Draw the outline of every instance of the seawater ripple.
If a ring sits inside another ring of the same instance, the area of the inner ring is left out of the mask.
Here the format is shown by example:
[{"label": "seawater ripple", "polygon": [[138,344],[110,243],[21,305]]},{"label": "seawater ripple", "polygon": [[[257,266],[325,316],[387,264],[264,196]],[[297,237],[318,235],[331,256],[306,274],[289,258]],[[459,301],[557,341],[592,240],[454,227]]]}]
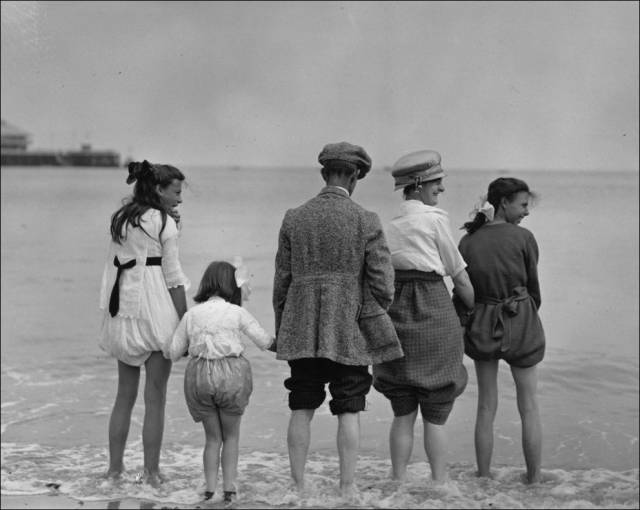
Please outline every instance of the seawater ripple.
[{"label": "seawater ripple", "polygon": [[[449,469],[450,480],[442,484],[431,483],[428,463],[419,462],[409,465],[407,482],[395,482],[389,478],[389,460],[360,455],[357,471],[358,492],[346,502],[338,493],[338,460],[336,456],[314,453],[310,455],[307,466],[307,492],[303,495],[296,494],[291,485],[287,454],[255,451],[241,452],[239,466],[239,499],[235,508],[342,508],[346,505],[350,508],[639,508],[639,469],[618,472],[604,469],[562,469],[544,470],[546,482],[530,486],[522,483],[523,468],[511,466],[495,466],[493,479],[476,478],[474,466],[462,463],[452,464]],[[104,501],[133,498],[163,505],[176,505],[192,507],[202,504],[204,485],[201,462],[201,448],[180,445],[166,445],[162,452],[162,468],[168,480],[158,489],[136,482],[136,476],[142,467],[142,447],[140,441],[129,445],[125,458],[128,470],[120,481],[114,482],[103,477],[107,461],[106,448],[88,445],[65,449],[29,444],[1,443],[2,479],[0,488],[3,495],[34,495],[54,492],[82,501]]]}]

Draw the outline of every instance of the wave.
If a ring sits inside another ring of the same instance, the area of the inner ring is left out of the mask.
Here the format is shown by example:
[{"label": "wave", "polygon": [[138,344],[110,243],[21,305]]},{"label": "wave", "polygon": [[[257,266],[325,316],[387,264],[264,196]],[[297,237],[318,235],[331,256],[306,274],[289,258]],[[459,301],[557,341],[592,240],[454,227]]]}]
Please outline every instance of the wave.
[{"label": "wave", "polygon": [[[426,461],[409,465],[407,481],[401,483],[390,480],[390,460],[360,455],[356,475],[358,490],[349,501],[342,500],[338,490],[338,460],[336,456],[316,453],[309,455],[306,472],[307,488],[303,496],[292,489],[287,454],[255,451],[240,454],[239,469],[239,498],[236,508],[278,508],[287,507],[342,508],[347,504],[351,508],[638,508],[639,498],[638,468],[620,472],[603,469],[559,469],[543,470],[545,482],[527,486],[520,481],[525,469],[513,466],[496,466],[493,470],[494,479],[477,478],[473,465],[461,463],[449,465],[449,481],[437,485],[430,481],[430,471]],[[202,503],[202,495],[205,490],[201,459],[202,449],[191,446],[167,445],[162,450],[162,470],[168,480],[158,490],[138,482],[143,463],[141,442],[129,444],[125,459],[128,469],[122,479],[116,482],[103,478],[108,461],[106,447],[88,445],[65,449],[29,444],[2,443],[1,493],[6,496],[17,495],[23,496],[56,493],[81,501],[105,501],[133,499],[165,505],[193,506]]]}]

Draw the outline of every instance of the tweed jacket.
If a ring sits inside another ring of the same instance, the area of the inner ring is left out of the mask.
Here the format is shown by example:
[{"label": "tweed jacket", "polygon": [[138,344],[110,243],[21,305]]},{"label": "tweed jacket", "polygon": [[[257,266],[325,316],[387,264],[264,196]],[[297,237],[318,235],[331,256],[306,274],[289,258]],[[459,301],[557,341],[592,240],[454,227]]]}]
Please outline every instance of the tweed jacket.
[{"label": "tweed jacket", "polygon": [[365,316],[385,314],[394,297],[394,272],[384,234],[379,217],[354,202],[340,189],[326,186],[318,195],[300,206],[286,212],[280,230],[275,265],[273,292],[276,338],[275,349],[277,359],[288,360],[317,357],[326,358],[347,365],[367,365],[401,357],[402,351],[396,335],[363,336],[358,325],[363,309],[363,293],[370,297],[364,306]]}]

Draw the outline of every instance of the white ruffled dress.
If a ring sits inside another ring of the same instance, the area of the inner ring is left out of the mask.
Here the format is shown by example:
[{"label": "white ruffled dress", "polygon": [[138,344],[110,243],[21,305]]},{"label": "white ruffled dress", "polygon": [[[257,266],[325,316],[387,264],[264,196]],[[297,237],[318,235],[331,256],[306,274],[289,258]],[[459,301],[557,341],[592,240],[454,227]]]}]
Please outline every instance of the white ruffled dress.
[{"label": "white ruffled dress", "polygon": [[[190,282],[183,272],[178,258],[178,245],[179,231],[173,217],[167,216],[164,230],[160,233],[162,225],[161,213],[156,209],[150,209],[142,215],[140,223],[142,228],[127,226],[126,238],[121,244],[110,242],[101,284],[100,307],[105,312],[99,337],[99,345],[102,350],[124,363],[134,366],[143,365],[153,351],[162,351],[163,346],[170,340],[179,322],[178,316],[168,289],[183,286],[188,290]],[[119,311],[113,318],[109,312],[109,301],[118,270],[113,262],[116,255],[121,265],[136,258],[135,266],[122,272],[119,285]],[[161,265],[146,266],[147,257],[162,257]]]}]

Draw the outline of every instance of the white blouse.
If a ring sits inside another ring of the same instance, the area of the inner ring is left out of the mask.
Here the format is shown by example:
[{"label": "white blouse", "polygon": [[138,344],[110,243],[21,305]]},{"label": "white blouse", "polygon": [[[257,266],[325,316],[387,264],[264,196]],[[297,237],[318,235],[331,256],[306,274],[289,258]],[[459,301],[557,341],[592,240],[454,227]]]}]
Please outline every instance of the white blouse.
[{"label": "white blouse", "polygon": [[400,270],[418,270],[428,272],[433,271],[441,275],[454,277],[461,271],[466,268],[466,264],[458,249],[451,232],[448,214],[442,209],[427,205],[417,200],[405,200],[401,205],[399,215],[392,219],[386,230],[386,236],[391,255],[393,267]]},{"label": "white blouse", "polygon": [[113,262],[116,255],[121,265],[132,259],[136,260],[135,266],[122,272],[120,279],[119,315],[134,318],[139,318],[145,276],[146,258],[151,257],[162,257],[161,264],[162,272],[167,288],[184,286],[187,291],[190,286],[190,282],[183,272],[179,261],[178,246],[179,232],[175,221],[171,216],[167,216],[165,226],[162,230],[162,218],[159,210],[151,208],[140,217],[140,228],[134,228],[127,224],[125,240],[120,244],[110,241],[107,258],[104,268],[101,285],[100,304],[100,309],[107,309],[112,289],[116,279],[117,269]]},{"label": "white blouse", "polygon": [[245,350],[241,339],[246,336],[255,343],[260,349],[265,350],[273,343],[275,337],[265,331],[254,317],[244,308],[228,302],[221,297],[213,296],[208,301],[195,305],[186,312],[169,342],[163,347],[164,357],[176,361],[182,357],[187,350],[190,356],[211,359],[218,359],[230,356],[238,356]]}]

